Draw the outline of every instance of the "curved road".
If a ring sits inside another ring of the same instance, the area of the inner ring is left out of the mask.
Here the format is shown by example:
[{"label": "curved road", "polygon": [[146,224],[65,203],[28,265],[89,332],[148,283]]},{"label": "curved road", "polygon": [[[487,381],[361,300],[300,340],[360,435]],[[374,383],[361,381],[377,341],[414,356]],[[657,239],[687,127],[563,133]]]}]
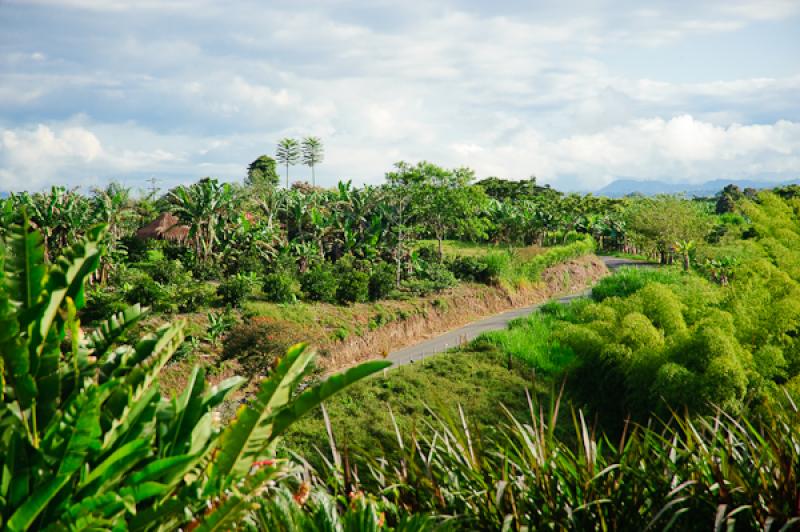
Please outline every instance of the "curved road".
[{"label": "curved road", "polygon": [[[408,364],[448,350],[463,344],[488,331],[505,329],[512,320],[526,316],[538,310],[543,304],[515,309],[479,320],[416,344],[389,353],[387,359],[393,362],[393,366]],[[608,268],[612,271],[620,267],[628,265],[650,265],[650,263],[608,256],[600,256]],[[586,297],[591,294],[591,288],[582,292],[554,299],[553,301],[564,303],[577,298]]]}]

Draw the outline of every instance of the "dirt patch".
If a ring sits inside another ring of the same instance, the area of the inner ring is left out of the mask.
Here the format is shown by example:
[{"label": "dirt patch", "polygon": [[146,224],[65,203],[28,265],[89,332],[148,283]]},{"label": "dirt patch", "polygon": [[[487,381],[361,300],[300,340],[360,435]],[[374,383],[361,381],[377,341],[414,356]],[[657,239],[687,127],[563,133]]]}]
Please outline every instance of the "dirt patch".
[{"label": "dirt patch", "polygon": [[556,296],[578,292],[593,285],[596,281],[609,273],[605,265],[597,256],[590,255],[548,268],[544,271],[540,282],[522,287],[512,293],[501,288],[482,285],[467,285],[455,290],[438,294],[436,299],[427,302],[421,311],[403,320],[388,323],[373,331],[366,332],[361,336],[319,346],[323,355],[318,361],[324,372],[330,373],[366,360],[384,357],[393,351],[438,335],[476,320],[515,308],[544,302]]}]

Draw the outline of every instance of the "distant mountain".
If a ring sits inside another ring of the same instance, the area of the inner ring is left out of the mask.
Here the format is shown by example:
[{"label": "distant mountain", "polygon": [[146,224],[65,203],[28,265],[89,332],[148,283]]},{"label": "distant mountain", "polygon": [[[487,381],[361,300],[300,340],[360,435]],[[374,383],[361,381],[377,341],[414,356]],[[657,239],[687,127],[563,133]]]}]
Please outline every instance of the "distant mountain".
[{"label": "distant mountain", "polygon": [[594,192],[594,195],[617,198],[636,193],[648,196],[659,194],[684,194],[695,197],[706,197],[714,195],[727,185],[731,184],[738,185],[741,189],[750,188],[760,189],[771,188],[793,184],[800,184],[800,179],[784,181],[731,180],[719,179],[698,184],[680,183],[669,183],[661,181],[644,181],[632,179],[619,179]]}]

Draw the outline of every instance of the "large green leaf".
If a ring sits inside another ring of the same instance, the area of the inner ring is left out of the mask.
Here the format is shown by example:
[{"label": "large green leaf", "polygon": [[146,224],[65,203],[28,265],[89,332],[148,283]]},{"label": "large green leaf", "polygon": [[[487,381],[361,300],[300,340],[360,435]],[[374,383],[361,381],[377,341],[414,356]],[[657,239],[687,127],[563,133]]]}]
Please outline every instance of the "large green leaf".
[{"label": "large green leaf", "polygon": [[305,344],[298,344],[290,348],[270,377],[263,381],[253,401],[241,408],[235,421],[226,429],[221,438],[219,446],[219,454],[214,463],[209,486],[212,490],[220,488],[234,478],[246,475],[254,461],[264,452],[270,441],[271,427],[270,418],[288,403],[292,392],[305,374],[313,357],[313,353],[306,350]]},{"label": "large green leaf", "polygon": [[0,351],[3,359],[4,379],[14,392],[14,398],[18,404],[17,411],[31,439],[36,440],[32,433],[29,409],[37,395],[36,383],[31,371],[31,360],[29,350],[29,323],[42,293],[42,285],[45,275],[44,254],[41,235],[31,230],[26,217],[22,225],[13,225],[8,235],[9,244],[4,262],[3,290],[0,290]]},{"label": "large green leaf", "polygon": [[364,363],[349,369],[343,372],[329,377],[321,383],[304,391],[274,416],[270,438],[274,439],[283,434],[290,426],[304,415],[333,395],[354,383],[368,376],[391,366],[391,361],[377,360]]},{"label": "large green leaf", "polygon": [[26,213],[23,212],[23,225],[13,225],[8,235],[8,254],[5,261],[6,279],[6,289],[9,296],[20,308],[20,313],[29,317],[32,315],[31,310],[38,305],[44,285],[46,275],[45,258],[42,235],[31,227]]},{"label": "large green leaf", "polygon": [[98,268],[100,257],[100,243],[105,230],[103,226],[99,226],[90,230],[85,238],[64,250],[63,254],[49,270],[45,287],[46,296],[41,314],[39,315],[37,331],[40,339],[46,339],[54,322],[67,297],[74,301],[75,307],[79,310],[85,305],[84,290],[85,282],[89,275]]},{"label": "large green leaf", "polygon": [[242,479],[241,485],[232,486],[223,499],[222,504],[203,517],[202,521],[195,530],[201,532],[227,531],[235,529],[241,523],[243,514],[254,509],[260,487],[270,480],[275,481],[283,475],[284,471],[276,466],[266,466]]},{"label": "large green leaf", "polygon": [[101,324],[93,331],[89,334],[85,343],[87,348],[92,350],[94,355],[98,361],[103,361],[109,353],[110,349],[126,331],[146,315],[147,311],[137,304],[128,307],[123,311],[112,316]]},{"label": "large green leaf", "polygon": [[57,494],[83,466],[90,450],[98,448],[101,431],[99,420],[100,405],[103,398],[100,389],[91,389],[84,395],[79,396],[70,408],[76,411],[76,416],[64,415],[60,422],[58,430],[51,439],[55,444],[48,446],[53,452],[61,447],[57,442],[64,441],[64,452],[60,455],[59,465],[54,477],[38,487],[24,503],[16,509],[6,525],[9,530],[28,530],[35,520]]}]

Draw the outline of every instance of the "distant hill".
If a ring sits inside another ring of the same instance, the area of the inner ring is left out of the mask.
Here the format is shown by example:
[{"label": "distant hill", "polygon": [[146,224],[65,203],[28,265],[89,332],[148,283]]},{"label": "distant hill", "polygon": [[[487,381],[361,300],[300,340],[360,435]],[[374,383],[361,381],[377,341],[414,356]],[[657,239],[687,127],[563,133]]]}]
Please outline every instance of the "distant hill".
[{"label": "distant hill", "polygon": [[718,179],[698,184],[680,183],[670,183],[659,181],[644,181],[632,179],[619,179],[594,192],[595,195],[617,198],[636,193],[645,195],[668,194],[685,194],[689,196],[700,197],[712,196],[729,184],[738,185],[741,189],[748,188],[762,189],[795,184],[800,184],[800,179],[781,181],[734,180]]}]

